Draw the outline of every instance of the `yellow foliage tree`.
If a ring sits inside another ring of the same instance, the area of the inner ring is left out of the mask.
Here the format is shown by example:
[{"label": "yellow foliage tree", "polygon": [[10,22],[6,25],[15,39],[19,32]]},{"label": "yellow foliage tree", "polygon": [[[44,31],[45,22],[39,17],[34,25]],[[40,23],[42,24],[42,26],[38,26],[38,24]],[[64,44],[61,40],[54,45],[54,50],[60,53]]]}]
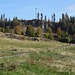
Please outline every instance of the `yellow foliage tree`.
[{"label": "yellow foliage tree", "polygon": [[15,26],[14,28],[14,32],[15,34],[19,34],[20,35],[21,34],[21,30],[20,26]]}]

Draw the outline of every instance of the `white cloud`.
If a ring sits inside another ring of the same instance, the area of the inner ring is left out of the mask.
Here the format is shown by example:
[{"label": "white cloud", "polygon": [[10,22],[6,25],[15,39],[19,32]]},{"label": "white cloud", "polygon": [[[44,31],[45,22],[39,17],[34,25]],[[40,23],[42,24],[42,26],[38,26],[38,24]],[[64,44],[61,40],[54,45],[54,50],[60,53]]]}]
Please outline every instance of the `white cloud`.
[{"label": "white cloud", "polygon": [[69,16],[75,16],[75,4],[71,5],[66,8]]},{"label": "white cloud", "polygon": [[67,10],[72,12],[75,11],[75,5],[71,5],[67,7]]}]

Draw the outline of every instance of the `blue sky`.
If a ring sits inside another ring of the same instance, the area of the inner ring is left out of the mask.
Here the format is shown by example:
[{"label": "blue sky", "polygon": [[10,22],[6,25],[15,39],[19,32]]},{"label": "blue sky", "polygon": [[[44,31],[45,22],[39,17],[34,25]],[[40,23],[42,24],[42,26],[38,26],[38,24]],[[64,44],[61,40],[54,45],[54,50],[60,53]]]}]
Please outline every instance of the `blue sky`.
[{"label": "blue sky", "polygon": [[61,18],[62,13],[67,13],[71,16],[75,16],[75,0],[0,0],[0,15],[3,14],[5,14],[7,18],[11,18],[11,19],[16,16],[20,19],[23,19],[21,18],[26,19],[34,19],[35,17],[35,8],[37,8],[37,12],[42,13],[44,14],[42,15],[46,15],[48,20],[49,17],[51,20],[51,16],[54,12],[56,15],[57,20],[56,18],[57,21],[60,17]]}]

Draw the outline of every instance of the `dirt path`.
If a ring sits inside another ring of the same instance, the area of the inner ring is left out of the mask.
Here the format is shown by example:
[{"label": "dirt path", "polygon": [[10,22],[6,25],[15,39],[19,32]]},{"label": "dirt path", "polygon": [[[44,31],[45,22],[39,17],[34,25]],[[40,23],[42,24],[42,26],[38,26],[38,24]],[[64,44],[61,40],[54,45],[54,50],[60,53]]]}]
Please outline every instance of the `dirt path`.
[{"label": "dirt path", "polygon": [[[27,52],[23,53],[14,55],[6,56],[0,56],[0,58],[9,58],[17,56],[27,55],[31,53],[30,52]],[[52,50],[61,50],[68,49],[70,47],[75,46],[75,44],[70,44],[61,48],[55,49],[57,48],[49,49]]]},{"label": "dirt path", "polygon": [[30,52],[27,52],[23,53],[14,55],[6,56],[0,56],[0,58],[9,58],[17,56],[27,55],[31,53]]}]

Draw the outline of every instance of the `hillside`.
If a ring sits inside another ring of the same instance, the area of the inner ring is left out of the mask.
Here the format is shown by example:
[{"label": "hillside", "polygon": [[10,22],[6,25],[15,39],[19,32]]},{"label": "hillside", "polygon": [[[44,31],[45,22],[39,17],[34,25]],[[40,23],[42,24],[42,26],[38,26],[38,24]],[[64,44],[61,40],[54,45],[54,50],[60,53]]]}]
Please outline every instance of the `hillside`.
[{"label": "hillside", "polygon": [[71,44],[63,43],[55,41],[48,41],[50,42],[44,41],[31,41],[14,39],[2,37],[0,37],[0,75],[75,75],[75,44]]}]

